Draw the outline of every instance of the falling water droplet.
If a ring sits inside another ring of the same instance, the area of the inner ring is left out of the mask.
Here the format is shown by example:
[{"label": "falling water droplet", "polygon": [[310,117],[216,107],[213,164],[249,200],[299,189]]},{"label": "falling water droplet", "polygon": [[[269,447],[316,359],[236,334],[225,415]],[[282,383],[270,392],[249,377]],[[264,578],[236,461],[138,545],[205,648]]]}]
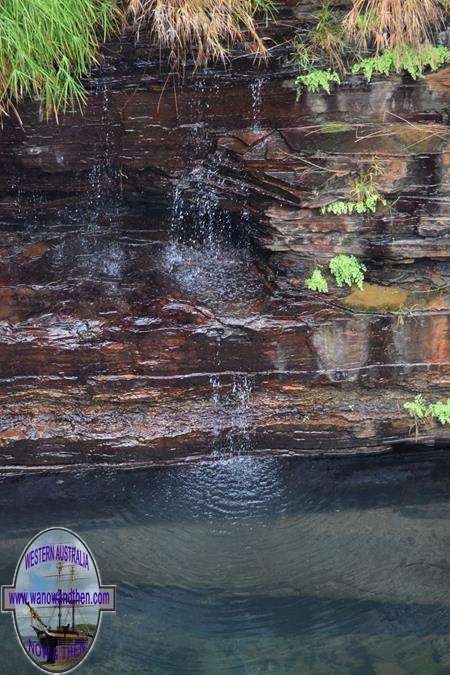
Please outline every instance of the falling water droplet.
[{"label": "falling water droplet", "polygon": [[252,81],[250,85],[251,96],[252,100],[252,115],[253,119],[252,130],[256,132],[261,130],[260,118],[262,106],[262,88],[264,80],[261,76]]}]

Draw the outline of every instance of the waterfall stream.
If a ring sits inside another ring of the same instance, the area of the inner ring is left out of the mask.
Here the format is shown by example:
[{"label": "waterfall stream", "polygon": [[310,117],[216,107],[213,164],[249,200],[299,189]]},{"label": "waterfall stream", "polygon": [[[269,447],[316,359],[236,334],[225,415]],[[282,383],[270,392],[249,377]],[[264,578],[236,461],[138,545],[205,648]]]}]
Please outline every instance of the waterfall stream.
[{"label": "waterfall stream", "polygon": [[[254,280],[250,268],[251,261],[248,249],[234,245],[230,215],[220,209],[218,190],[221,182],[217,157],[212,157],[207,164],[198,167],[175,187],[169,228],[170,238],[164,252],[163,264],[170,277],[177,283],[180,291],[198,304],[207,306],[208,310],[214,312],[220,309],[222,313],[233,315],[240,303],[255,296]],[[250,400],[252,388],[251,379],[247,373],[236,373],[230,382],[230,377],[221,375],[222,365],[221,351],[223,343],[220,328],[216,337],[217,347],[215,361],[217,371],[210,375],[212,417],[213,421],[213,447],[215,455],[228,454],[235,455],[250,450]],[[241,216],[242,220],[249,217],[245,210]]]},{"label": "waterfall stream", "polygon": [[252,131],[257,132],[261,131],[262,127],[259,119],[262,107],[262,91],[264,80],[262,77],[257,77],[251,81],[250,88],[252,104],[252,116],[253,118]]}]

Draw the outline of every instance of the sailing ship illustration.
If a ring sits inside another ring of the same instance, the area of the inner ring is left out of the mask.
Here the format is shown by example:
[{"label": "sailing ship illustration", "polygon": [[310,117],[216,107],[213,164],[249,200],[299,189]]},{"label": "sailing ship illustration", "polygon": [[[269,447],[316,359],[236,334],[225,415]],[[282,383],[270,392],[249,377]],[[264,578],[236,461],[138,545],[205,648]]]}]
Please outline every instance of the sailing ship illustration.
[{"label": "sailing ship illustration", "polygon": [[[82,623],[77,622],[77,614],[82,613],[81,606],[76,604],[74,593],[71,603],[62,603],[63,594],[69,595],[65,586],[68,582],[72,590],[76,581],[83,578],[76,574],[74,565],[69,565],[57,560],[56,565],[56,574],[45,575],[49,577],[56,577],[56,588],[58,600],[54,604],[42,606],[43,608],[52,610],[49,619],[44,620],[37,610],[27,601],[32,627],[35,632],[47,665],[58,664],[56,670],[62,670],[67,669],[67,665],[78,661],[85,656],[95,636],[96,626],[88,622]],[[57,626],[52,628],[53,617],[57,615]]]}]

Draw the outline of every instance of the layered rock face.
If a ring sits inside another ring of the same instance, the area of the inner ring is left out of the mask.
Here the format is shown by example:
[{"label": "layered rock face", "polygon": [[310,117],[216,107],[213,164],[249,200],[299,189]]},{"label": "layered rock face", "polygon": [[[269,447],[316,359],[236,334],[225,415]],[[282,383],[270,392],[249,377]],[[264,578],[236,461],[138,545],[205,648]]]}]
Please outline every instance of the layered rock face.
[{"label": "layered rock face", "polygon": [[[450,68],[415,82],[407,78],[376,79],[369,85],[353,75],[330,95],[306,94],[295,102],[295,68],[288,62],[286,47],[277,47],[266,65],[241,57],[228,72],[216,68],[184,80],[161,70],[157,54],[128,38],[107,48],[105,63],[90,84],[86,111],[65,115],[58,124],[39,119],[38,107],[29,103],[21,109],[22,124],[7,118],[0,139],[0,218],[2,233],[0,268],[0,463],[4,468],[110,462],[167,461],[234,451],[323,454],[388,450],[404,442],[448,443],[447,428],[436,423],[414,430],[402,404],[420,392],[430,401],[448,397],[448,382],[449,139]],[[322,215],[319,206],[350,196],[352,180],[377,158],[385,170],[376,183],[389,203],[370,217]],[[336,253],[356,254],[367,266],[365,292],[331,288],[325,296],[306,290],[304,282],[316,265],[326,266]],[[280,6],[280,31],[308,18],[293,3]]]}]

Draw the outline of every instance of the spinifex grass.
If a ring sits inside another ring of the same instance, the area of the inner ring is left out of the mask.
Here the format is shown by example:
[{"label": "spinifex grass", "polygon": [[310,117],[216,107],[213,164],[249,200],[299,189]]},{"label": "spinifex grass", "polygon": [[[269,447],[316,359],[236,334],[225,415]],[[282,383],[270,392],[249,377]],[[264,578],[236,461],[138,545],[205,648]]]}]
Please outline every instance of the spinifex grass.
[{"label": "spinifex grass", "polygon": [[447,0],[354,0],[352,9],[347,16],[344,25],[348,34],[354,36],[360,47],[364,50],[369,46],[373,46],[377,53],[387,49],[395,49],[407,45],[418,48],[427,43],[432,39],[434,33],[443,23]]},{"label": "spinifex grass", "polygon": [[169,63],[178,68],[183,67],[189,54],[193,56],[196,67],[201,66],[211,61],[226,61],[231,46],[239,42],[258,55],[263,55],[267,52],[262,39],[258,33],[254,18],[256,12],[261,11],[268,16],[274,8],[273,0],[128,0],[128,10],[137,31],[144,24],[148,23],[154,40],[163,48],[169,50]]},{"label": "spinifex grass", "polygon": [[41,102],[47,116],[74,106],[81,106],[85,100],[85,91],[79,79],[88,74],[97,60],[99,45],[117,24],[120,15],[116,0],[25,0],[2,0],[0,4],[0,112],[16,111],[16,103],[27,95],[36,96]]}]

